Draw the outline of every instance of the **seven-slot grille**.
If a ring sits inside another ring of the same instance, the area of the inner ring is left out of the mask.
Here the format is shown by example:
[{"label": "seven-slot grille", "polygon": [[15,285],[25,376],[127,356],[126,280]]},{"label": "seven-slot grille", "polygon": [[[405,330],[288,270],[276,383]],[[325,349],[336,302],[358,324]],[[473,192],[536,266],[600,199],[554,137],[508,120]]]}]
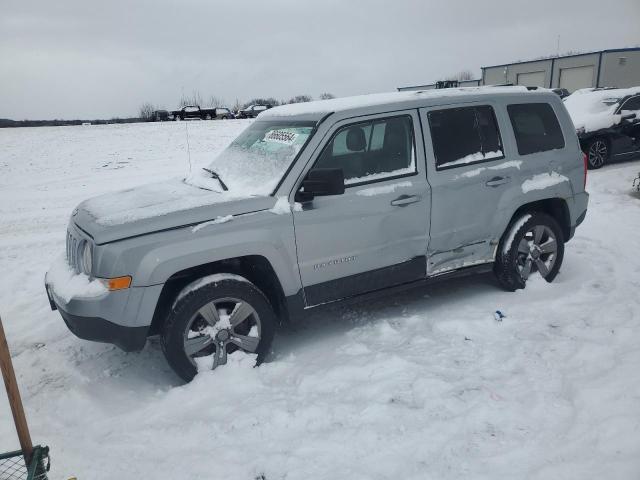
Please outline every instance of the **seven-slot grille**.
[{"label": "seven-slot grille", "polygon": [[67,262],[73,270],[77,272],[81,272],[80,263],[79,252],[80,240],[78,239],[68,230],[67,232],[66,245],[66,254]]}]

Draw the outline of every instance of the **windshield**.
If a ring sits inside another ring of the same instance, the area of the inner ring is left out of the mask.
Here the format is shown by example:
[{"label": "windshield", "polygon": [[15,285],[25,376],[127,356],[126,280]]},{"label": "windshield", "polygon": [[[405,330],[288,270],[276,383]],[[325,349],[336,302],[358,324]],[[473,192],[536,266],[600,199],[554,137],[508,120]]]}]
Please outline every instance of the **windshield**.
[{"label": "windshield", "polygon": [[[220,154],[213,160],[207,168],[219,175],[221,179],[228,187],[229,193],[244,196],[271,194],[312,133],[315,122],[284,120],[255,121]],[[211,174],[203,170],[186,181],[198,186],[221,191],[221,185]]]}]

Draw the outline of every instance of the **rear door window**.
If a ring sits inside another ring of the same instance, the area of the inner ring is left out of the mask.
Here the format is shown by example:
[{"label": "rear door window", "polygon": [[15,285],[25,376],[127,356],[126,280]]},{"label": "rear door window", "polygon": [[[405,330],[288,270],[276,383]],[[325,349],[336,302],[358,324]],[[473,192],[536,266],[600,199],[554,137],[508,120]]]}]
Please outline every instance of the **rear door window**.
[{"label": "rear door window", "polygon": [[546,103],[529,103],[525,104],[516,104],[508,105],[507,108],[516,139],[518,151],[520,155],[524,155],[564,148],[565,143],[561,129],[558,120],[552,107]]},{"label": "rear door window", "polygon": [[504,157],[501,139],[494,112],[491,106],[475,106],[471,107],[453,108],[432,111],[428,113],[429,123],[437,170],[459,167],[470,164],[499,159]]}]

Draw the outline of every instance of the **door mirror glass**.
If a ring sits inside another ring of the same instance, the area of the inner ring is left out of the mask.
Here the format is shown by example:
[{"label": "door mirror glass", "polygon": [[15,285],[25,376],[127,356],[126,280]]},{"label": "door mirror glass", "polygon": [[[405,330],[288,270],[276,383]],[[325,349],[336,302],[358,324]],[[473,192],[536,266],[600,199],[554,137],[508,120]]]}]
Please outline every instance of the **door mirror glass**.
[{"label": "door mirror glass", "polygon": [[636,119],[637,118],[637,114],[635,113],[626,113],[628,114],[623,114],[621,117],[622,120],[631,121]]},{"label": "door mirror glass", "polygon": [[296,195],[296,201],[310,201],[316,196],[322,196],[339,195],[345,193],[344,176],[342,168],[319,168],[310,170],[307,175],[301,186],[301,190]]}]

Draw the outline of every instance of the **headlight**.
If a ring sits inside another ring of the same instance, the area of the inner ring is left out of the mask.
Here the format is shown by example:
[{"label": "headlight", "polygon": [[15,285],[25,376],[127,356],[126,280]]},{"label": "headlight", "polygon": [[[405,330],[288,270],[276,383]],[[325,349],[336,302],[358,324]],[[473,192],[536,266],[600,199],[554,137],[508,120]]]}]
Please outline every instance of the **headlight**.
[{"label": "headlight", "polygon": [[92,262],[93,250],[89,241],[85,241],[82,248],[81,267],[83,273],[90,276],[92,271]]}]

